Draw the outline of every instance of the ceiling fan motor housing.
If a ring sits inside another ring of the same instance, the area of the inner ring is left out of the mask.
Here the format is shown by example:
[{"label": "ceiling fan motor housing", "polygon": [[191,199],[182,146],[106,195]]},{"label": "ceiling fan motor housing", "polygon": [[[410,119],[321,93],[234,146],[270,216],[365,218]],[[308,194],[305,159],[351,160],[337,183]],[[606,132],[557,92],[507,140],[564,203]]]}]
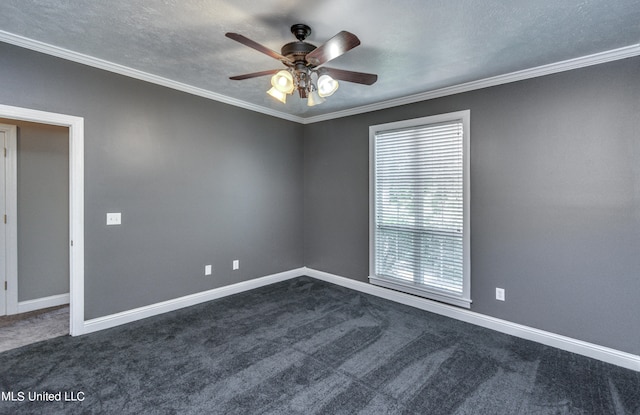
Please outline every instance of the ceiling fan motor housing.
[{"label": "ceiling fan motor housing", "polygon": [[302,41],[298,41],[285,44],[281,49],[281,54],[295,62],[298,61],[304,61],[306,55],[315,49],[316,49],[316,46]]},{"label": "ceiling fan motor housing", "polygon": [[311,29],[308,25],[302,24],[294,24],[291,28],[291,33],[299,40],[296,42],[292,42],[284,45],[281,49],[281,54],[296,63],[305,61],[305,56],[317,47],[304,41],[311,33]]}]

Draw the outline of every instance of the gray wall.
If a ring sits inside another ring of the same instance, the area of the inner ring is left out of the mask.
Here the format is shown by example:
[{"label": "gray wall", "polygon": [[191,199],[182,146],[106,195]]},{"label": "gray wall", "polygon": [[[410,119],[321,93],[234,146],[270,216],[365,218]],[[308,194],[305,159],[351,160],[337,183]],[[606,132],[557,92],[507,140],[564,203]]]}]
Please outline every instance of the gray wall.
[{"label": "gray wall", "polygon": [[[85,117],[85,318],[90,319],[302,266],[302,125],[256,113],[4,44],[0,44],[0,103]],[[122,226],[105,226],[105,213],[122,212]],[[204,277],[205,264],[213,264],[214,276]],[[231,271],[232,259],[240,259],[240,270]]]},{"label": "gray wall", "polygon": [[[368,274],[368,129],[369,125],[467,109],[471,109],[471,267],[473,311],[640,355],[640,174],[640,57],[346,118],[306,125],[304,144],[305,264],[310,267],[366,282]],[[506,302],[495,301],[495,287],[506,288]]]},{"label": "gray wall", "polygon": [[[0,43],[0,103],[85,117],[85,316],[89,319],[305,265],[366,282],[368,271],[368,125],[471,108],[472,244],[472,310],[640,355],[640,331],[638,327],[640,280],[640,116],[639,58],[627,60],[347,118],[303,126]],[[122,211],[122,226],[106,227],[105,212]],[[495,286],[506,288],[507,302],[494,301]],[[204,264],[214,264],[214,277],[203,277]],[[240,258],[241,270],[231,272],[231,260]]]},{"label": "gray wall", "polygon": [[17,193],[18,223],[17,227],[18,255],[18,301],[31,300],[69,292],[69,139],[68,128],[18,121],[0,119],[0,123],[18,125],[17,142]]}]

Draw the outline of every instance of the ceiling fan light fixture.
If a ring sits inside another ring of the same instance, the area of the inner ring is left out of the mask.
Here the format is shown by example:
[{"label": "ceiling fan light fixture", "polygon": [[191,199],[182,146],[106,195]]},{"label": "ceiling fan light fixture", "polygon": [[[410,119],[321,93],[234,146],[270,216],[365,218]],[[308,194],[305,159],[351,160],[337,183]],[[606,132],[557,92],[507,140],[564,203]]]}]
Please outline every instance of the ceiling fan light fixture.
[{"label": "ceiling fan light fixture", "polygon": [[271,96],[284,104],[286,103],[286,93],[282,92],[275,87],[271,87],[267,92],[267,94]]},{"label": "ceiling fan light fixture", "polygon": [[339,85],[337,81],[328,75],[324,74],[319,77],[317,83],[319,96],[324,98],[330,96],[338,89]]},{"label": "ceiling fan light fixture", "polygon": [[313,90],[309,95],[307,101],[307,106],[311,107],[317,105],[321,104],[326,101],[325,100],[324,98],[320,96],[317,90]]},{"label": "ceiling fan light fixture", "polygon": [[225,34],[226,37],[282,62],[287,69],[280,69],[266,70],[230,77],[231,80],[243,80],[270,75],[272,87],[266,92],[271,96],[286,105],[286,95],[292,94],[297,90],[301,99],[307,99],[307,105],[311,107],[322,103],[338,89],[339,84],[330,74],[341,81],[351,82],[366,85],[371,85],[376,82],[378,75],[326,67],[322,65],[361,45],[357,36],[352,33],[343,30],[318,47],[304,41],[311,33],[311,28],[305,24],[296,24],[291,27],[291,31],[297,40],[283,45],[279,53],[238,33],[229,32]]},{"label": "ceiling fan light fixture", "polygon": [[281,92],[285,94],[290,94],[294,91],[294,87],[295,87],[293,78],[290,72],[286,70],[281,70],[274,75],[271,79],[271,83],[274,88]]}]

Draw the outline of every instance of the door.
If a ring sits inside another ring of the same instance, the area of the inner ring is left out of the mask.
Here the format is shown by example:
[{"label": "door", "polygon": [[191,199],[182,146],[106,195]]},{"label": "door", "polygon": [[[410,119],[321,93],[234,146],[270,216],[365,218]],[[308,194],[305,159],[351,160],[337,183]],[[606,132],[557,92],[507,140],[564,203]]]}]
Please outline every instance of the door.
[{"label": "door", "polygon": [[[0,278],[0,316],[3,316],[7,314],[7,309],[6,305],[7,301],[7,285],[6,248],[6,224],[4,218],[6,202],[5,182],[6,176],[5,166],[6,164],[4,155],[0,153],[0,212],[2,219],[0,222],[0,273],[2,274]],[[4,153],[7,145],[8,125],[0,124],[0,144],[2,153]]]},{"label": "door", "polygon": [[[0,124],[0,275],[0,315],[15,314],[17,310],[17,267],[16,256],[17,242],[14,235],[17,222],[15,210],[9,207],[15,204],[15,164],[15,154],[17,135],[17,127],[13,125]],[[13,217],[8,217],[7,211],[11,211]],[[7,224],[12,221],[10,225]]]}]

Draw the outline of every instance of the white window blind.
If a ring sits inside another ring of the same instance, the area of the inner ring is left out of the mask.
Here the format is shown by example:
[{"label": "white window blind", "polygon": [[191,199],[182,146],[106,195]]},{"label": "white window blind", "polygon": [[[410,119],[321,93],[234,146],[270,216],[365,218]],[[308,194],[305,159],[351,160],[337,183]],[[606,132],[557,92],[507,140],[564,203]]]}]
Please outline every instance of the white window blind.
[{"label": "white window blind", "polygon": [[372,261],[373,271],[370,279],[372,283],[467,307],[470,302],[469,293],[468,228],[466,230],[468,198],[464,196],[468,189],[467,158],[465,141],[468,125],[468,111],[458,113],[372,127],[373,185]]}]

